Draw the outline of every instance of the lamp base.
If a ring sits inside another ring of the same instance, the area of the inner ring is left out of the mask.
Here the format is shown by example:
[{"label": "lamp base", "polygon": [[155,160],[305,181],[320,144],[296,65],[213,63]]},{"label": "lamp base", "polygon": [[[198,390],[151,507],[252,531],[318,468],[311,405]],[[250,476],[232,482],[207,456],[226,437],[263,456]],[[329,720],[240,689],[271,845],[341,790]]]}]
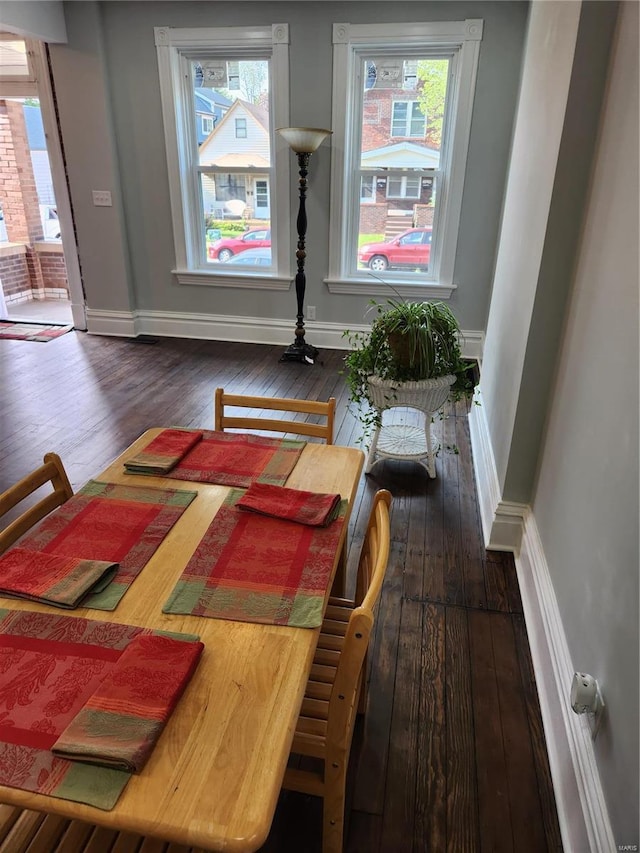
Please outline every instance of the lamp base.
[{"label": "lamp base", "polygon": [[319,354],[319,350],[313,346],[303,341],[299,344],[297,340],[289,346],[282,355],[279,360],[281,362],[293,362],[309,364],[314,364]]}]

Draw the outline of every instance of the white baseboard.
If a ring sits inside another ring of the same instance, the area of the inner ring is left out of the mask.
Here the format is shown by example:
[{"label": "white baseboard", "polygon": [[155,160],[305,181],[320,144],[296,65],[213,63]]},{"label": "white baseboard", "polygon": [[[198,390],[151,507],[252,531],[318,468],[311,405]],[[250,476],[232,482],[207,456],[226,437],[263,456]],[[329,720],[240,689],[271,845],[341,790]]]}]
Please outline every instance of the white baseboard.
[{"label": "white baseboard", "polygon": [[469,414],[469,425],[474,464],[474,468],[484,540],[486,549],[519,552],[526,519],[529,513],[528,505],[520,503],[502,500],[498,476],[485,413],[478,392]]},{"label": "white baseboard", "polygon": [[469,420],[475,474],[485,546],[490,549],[514,551],[515,560],[539,698],[564,850],[568,853],[612,853],[616,848],[597,768],[588,718],[572,713],[569,699],[572,676],[574,671],[546,559],[534,516],[527,505],[502,500],[488,424],[482,405],[473,405]]},{"label": "white baseboard", "polygon": [[617,849],[599,776],[588,717],[576,715],[570,708],[570,687],[574,671],[547,563],[534,516],[530,514],[526,520],[520,555],[515,559],[542,716],[564,850],[597,853],[611,853]]},{"label": "white baseboard", "polygon": [[[266,344],[287,346],[294,341],[295,323],[290,319],[283,320],[254,317],[205,314],[185,314],[173,312],[149,311],[121,312],[86,308],[87,332],[98,335],[132,337],[143,335]],[[348,343],[343,336],[346,326],[341,323],[305,321],[306,336],[309,342],[322,349],[348,349]],[[463,355],[469,358],[481,358],[482,352],[483,332],[463,331]],[[369,326],[348,327],[366,331]]]}]

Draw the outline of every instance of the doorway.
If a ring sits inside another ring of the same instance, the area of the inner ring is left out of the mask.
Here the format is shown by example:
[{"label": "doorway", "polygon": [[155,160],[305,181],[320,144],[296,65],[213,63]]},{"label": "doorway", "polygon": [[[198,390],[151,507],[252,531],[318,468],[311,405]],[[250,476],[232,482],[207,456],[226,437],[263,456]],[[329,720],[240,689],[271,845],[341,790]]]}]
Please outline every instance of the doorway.
[{"label": "doorway", "polygon": [[0,279],[6,318],[12,320],[70,325],[78,329],[86,329],[85,307],[70,204],[49,72],[46,44],[0,32],[0,122],[4,136],[11,140],[0,157],[4,191],[0,191],[0,205],[2,209],[0,236]]}]

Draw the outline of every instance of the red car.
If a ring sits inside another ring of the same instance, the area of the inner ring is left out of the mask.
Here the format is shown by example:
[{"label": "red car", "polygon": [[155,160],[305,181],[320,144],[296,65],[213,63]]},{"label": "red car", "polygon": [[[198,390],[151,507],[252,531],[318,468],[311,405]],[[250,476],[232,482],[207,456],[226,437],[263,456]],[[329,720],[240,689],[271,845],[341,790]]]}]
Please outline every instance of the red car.
[{"label": "red car", "polygon": [[209,259],[226,262],[233,256],[249,249],[271,246],[270,229],[254,229],[246,232],[238,237],[231,237],[218,239],[209,246],[208,253]]},{"label": "red car", "polygon": [[358,252],[358,260],[374,271],[383,271],[389,268],[419,268],[427,268],[429,263],[432,237],[432,229],[416,228],[409,230],[387,242],[374,243],[362,245]]}]

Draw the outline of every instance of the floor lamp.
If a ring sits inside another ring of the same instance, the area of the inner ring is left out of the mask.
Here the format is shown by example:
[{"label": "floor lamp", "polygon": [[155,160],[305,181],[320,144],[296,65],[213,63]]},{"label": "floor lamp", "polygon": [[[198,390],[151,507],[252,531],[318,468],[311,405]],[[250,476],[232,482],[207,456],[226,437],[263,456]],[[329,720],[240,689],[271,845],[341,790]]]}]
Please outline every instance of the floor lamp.
[{"label": "floor lamp", "polygon": [[304,300],[306,281],[304,269],[305,263],[305,239],[307,227],[306,207],[307,171],[310,156],[332,131],[318,128],[281,128],[277,130],[297,156],[299,168],[299,207],[297,221],[298,242],[296,255],[297,261],[297,273],[295,279],[297,302],[297,317],[294,342],[287,348],[279,360],[313,364],[318,355],[319,350],[305,341],[304,317]]}]

